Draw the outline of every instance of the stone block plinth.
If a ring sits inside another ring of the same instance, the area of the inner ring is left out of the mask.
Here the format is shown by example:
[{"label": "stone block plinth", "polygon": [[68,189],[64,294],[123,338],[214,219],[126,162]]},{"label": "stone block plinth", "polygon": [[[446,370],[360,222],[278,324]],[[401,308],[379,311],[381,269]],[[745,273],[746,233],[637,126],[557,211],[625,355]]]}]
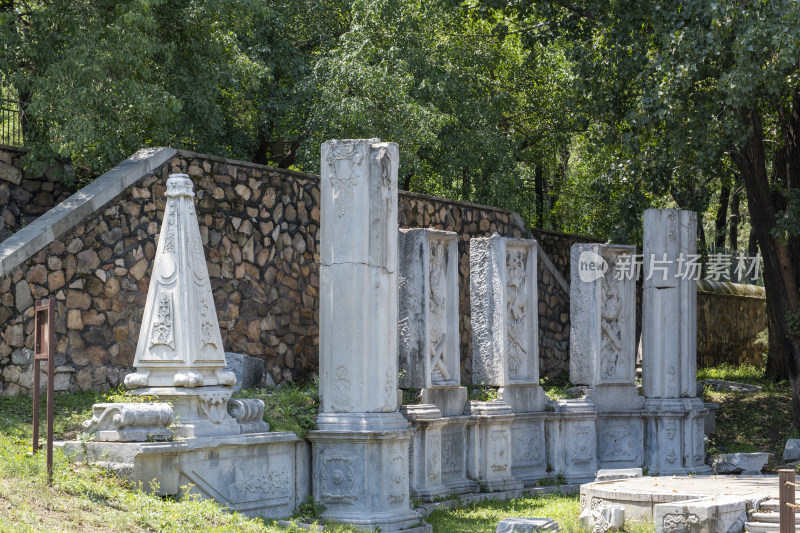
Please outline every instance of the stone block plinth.
[{"label": "stone block plinth", "polygon": [[631,469],[640,468],[644,463],[644,420],[641,411],[600,411],[597,420],[597,450],[600,469]]},{"label": "stone block plinth", "polygon": [[561,474],[571,483],[588,481],[593,480],[598,469],[597,448],[597,420],[598,412],[596,407],[591,401],[583,399],[575,400],[557,400],[553,401],[555,410],[548,419],[548,441],[549,463],[553,470],[553,475]]},{"label": "stone block plinth", "polygon": [[181,441],[129,443],[109,442],[64,442],[56,445],[75,460],[101,464],[142,487],[143,490],[163,496],[181,496],[185,494],[198,494],[202,499],[214,499],[229,509],[252,517],[261,516],[275,518],[289,517],[310,493],[310,452],[308,444],[299,440],[293,433],[278,432],[246,435],[233,435],[209,438],[193,438]]},{"label": "stone block plinth", "polygon": [[646,421],[645,434],[645,462],[651,472],[663,475],[697,473],[707,473],[712,470],[705,463],[705,421],[706,409],[702,401],[696,398],[688,399],[656,399],[647,399],[643,412]]},{"label": "stone block plinth", "polygon": [[468,401],[466,414],[472,419],[473,423],[469,428],[469,445],[467,459],[467,472],[469,476],[490,490],[510,490],[522,488],[524,484],[512,474],[512,440],[511,427],[514,416],[509,406],[500,400],[486,401]]},{"label": "stone block plinth", "polygon": [[542,479],[548,477],[547,465],[548,467],[545,424],[547,412],[516,413],[511,426],[512,452],[512,472],[515,478],[519,479],[527,486],[534,485]]}]

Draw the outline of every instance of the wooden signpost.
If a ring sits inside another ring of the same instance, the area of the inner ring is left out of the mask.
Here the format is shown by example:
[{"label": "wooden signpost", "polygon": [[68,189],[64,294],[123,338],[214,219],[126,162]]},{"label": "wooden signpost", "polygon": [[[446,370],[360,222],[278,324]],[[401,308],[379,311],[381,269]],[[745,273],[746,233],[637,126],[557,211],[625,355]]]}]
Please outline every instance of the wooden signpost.
[{"label": "wooden signpost", "polygon": [[41,361],[47,361],[47,413],[46,417],[47,429],[47,443],[46,441],[48,483],[52,485],[53,439],[54,397],[54,380],[55,368],[54,359],[55,337],[55,298],[51,297],[47,300],[37,301],[35,305],[35,333],[33,384],[33,454],[37,453],[39,446],[39,405]]}]

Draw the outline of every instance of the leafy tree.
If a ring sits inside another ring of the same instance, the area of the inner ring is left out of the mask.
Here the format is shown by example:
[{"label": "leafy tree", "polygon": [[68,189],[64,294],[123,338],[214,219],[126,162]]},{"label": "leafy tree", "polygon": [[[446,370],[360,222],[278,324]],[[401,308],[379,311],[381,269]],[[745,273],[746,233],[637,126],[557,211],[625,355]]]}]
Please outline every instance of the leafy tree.
[{"label": "leafy tree", "polygon": [[[578,4],[560,0],[515,3],[514,15],[529,21],[540,21],[545,25],[529,46],[558,37],[569,39],[581,91],[586,97],[587,111],[604,125],[607,137],[620,146],[629,179],[640,182],[655,196],[667,191],[680,207],[705,211],[710,196],[735,173],[745,185],[753,229],[764,259],[764,276],[771,327],[770,365],[785,361],[793,391],[795,425],[800,426],[800,328],[794,327],[800,314],[800,212],[800,81],[798,69],[800,54],[800,3],[782,0],[744,1],[731,0],[665,1],[589,1]],[[488,10],[507,6],[490,1],[482,6]]]}]

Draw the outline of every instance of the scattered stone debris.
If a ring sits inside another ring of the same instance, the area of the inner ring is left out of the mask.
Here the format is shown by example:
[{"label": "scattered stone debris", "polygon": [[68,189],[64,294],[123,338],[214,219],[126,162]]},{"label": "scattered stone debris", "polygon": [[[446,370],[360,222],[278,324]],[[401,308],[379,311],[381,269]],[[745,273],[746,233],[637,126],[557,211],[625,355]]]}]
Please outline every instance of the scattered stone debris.
[{"label": "scattered stone debris", "polygon": [[717,392],[729,392],[752,393],[756,393],[761,392],[762,387],[758,385],[747,384],[729,381],[712,379],[707,379],[698,383],[704,385],[704,387]]}]

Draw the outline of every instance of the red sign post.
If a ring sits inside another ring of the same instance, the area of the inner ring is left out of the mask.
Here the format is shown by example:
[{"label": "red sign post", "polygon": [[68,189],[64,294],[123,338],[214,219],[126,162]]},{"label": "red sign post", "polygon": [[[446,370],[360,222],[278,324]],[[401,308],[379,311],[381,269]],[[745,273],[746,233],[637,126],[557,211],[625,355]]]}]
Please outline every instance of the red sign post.
[{"label": "red sign post", "polygon": [[51,297],[47,300],[37,301],[35,305],[35,326],[33,401],[33,453],[37,453],[39,446],[39,405],[41,361],[47,361],[47,441],[46,445],[47,457],[47,467],[48,483],[52,485],[53,435],[54,403],[54,379],[55,369],[54,358],[55,336],[55,298]]}]

